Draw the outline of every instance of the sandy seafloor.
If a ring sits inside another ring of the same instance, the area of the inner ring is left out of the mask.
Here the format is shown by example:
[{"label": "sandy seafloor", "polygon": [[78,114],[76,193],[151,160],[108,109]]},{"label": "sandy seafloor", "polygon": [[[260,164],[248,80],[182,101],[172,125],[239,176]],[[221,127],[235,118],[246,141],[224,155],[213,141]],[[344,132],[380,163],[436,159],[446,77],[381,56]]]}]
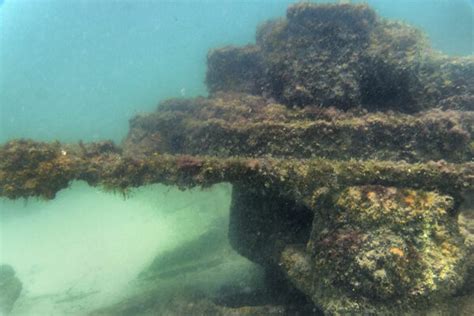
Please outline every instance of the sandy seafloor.
[{"label": "sandy seafloor", "polygon": [[[208,271],[205,267],[198,272],[179,273],[148,284],[137,281],[137,275],[152,262],[155,256],[194,239],[217,225],[221,228],[227,224],[231,186],[221,185],[205,190],[197,189],[183,192],[177,189],[159,185],[155,185],[134,190],[126,199],[120,194],[107,193],[77,181],[71,188],[59,192],[57,198],[49,202],[39,200],[1,201],[0,228],[0,242],[2,246],[0,261],[12,265],[23,284],[23,290],[11,315],[83,315],[97,308],[109,305],[148,287],[160,292],[161,297],[172,297],[191,288],[211,294],[229,282],[238,283],[249,283],[257,272],[254,265],[234,252],[229,246],[212,248],[210,243],[204,251],[209,251],[222,259]],[[193,265],[192,259],[188,258],[178,264]],[[227,238],[226,229],[222,229],[222,238]]]},{"label": "sandy seafloor", "polygon": [[[240,45],[254,42],[255,27],[265,19],[283,16],[291,0],[219,1],[215,0],[163,1],[0,0],[0,144],[15,138],[33,138],[37,140],[72,142],[111,139],[118,143],[127,135],[129,118],[138,113],[153,111],[159,101],[172,97],[190,97],[207,94],[205,85],[206,55],[209,49],[229,44]],[[209,269],[188,269],[194,264],[199,267],[205,266],[205,259],[182,261],[170,277],[145,284],[136,282],[136,277],[158,255],[186,244],[215,227],[225,228],[229,212],[230,186],[222,185],[203,191],[198,189],[184,192],[164,186],[153,186],[137,189],[128,198],[75,182],[71,188],[61,191],[53,201],[40,201],[35,199],[12,201],[0,199],[0,263],[11,264],[23,284],[23,290],[11,315],[82,315],[101,306],[105,306],[150,286],[162,300],[186,292],[187,288],[212,295],[222,287],[232,284],[247,292],[257,285],[259,272],[253,264],[236,254],[228,245],[225,229],[220,230],[225,246],[207,245],[208,260],[223,259]],[[424,29],[435,47],[450,55],[472,55],[473,7],[470,0],[368,0],[382,16],[402,19]]]}]

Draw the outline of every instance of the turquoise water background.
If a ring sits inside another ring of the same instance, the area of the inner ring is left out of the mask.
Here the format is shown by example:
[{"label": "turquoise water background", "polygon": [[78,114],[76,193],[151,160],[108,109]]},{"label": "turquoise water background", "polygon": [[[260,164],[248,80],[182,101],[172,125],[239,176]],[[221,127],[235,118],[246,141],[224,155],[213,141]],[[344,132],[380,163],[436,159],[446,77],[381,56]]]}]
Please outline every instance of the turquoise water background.
[{"label": "turquoise water background", "polygon": [[[10,139],[23,137],[49,141],[54,140],[69,142],[111,139],[119,143],[128,133],[128,120],[137,113],[154,110],[159,101],[171,97],[189,97],[208,94],[204,83],[207,51],[211,48],[224,45],[254,43],[255,27],[265,19],[283,16],[290,1],[276,0],[207,0],[169,1],[119,0],[2,0],[0,4],[0,144]],[[23,284],[23,291],[11,315],[83,315],[92,309],[112,303],[125,296],[136,277],[158,255],[176,249],[212,229],[216,222],[224,228],[228,219],[231,185],[221,184],[205,191],[197,189],[182,192],[175,188],[156,185],[134,190],[128,199],[76,182],[52,201],[24,200],[10,201],[0,198],[0,263],[12,264]],[[401,19],[423,28],[431,39],[435,48],[452,55],[468,55],[473,53],[473,4],[468,0],[370,0],[370,4],[383,16]],[[258,280],[254,265],[238,255],[229,246],[216,250],[225,262],[210,276],[181,276],[173,281],[178,292],[188,286],[204,289],[211,293],[224,284],[235,282],[249,286],[248,280]],[[204,245],[209,252],[215,245]],[[68,300],[86,294],[83,299]],[[166,290],[173,287],[166,283]]]},{"label": "turquoise water background", "polygon": [[[66,141],[110,139],[119,142],[127,133],[128,119],[138,112],[152,111],[159,101],[170,97],[206,95],[204,82],[207,52],[210,48],[230,44],[240,45],[254,42],[255,27],[263,20],[284,15],[287,5],[295,1],[269,0],[190,0],[186,1],[78,0],[5,0],[0,7],[0,143],[12,138],[25,137],[46,140],[56,139]],[[382,16],[400,18],[423,28],[432,40],[434,47],[450,54],[465,55],[473,53],[473,7],[468,0],[373,0],[369,2]]]}]

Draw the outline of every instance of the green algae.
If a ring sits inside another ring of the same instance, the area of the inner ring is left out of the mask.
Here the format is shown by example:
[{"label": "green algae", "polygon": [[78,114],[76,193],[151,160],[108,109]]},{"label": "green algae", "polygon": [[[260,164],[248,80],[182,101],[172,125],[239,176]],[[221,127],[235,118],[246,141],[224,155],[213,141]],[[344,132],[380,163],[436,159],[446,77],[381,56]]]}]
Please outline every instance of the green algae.
[{"label": "green algae", "polygon": [[[305,159],[252,158],[238,157],[221,158],[206,156],[173,155],[156,153],[147,157],[135,158],[124,156],[108,145],[104,148],[96,144],[78,146],[42,143],[22,140],[9,142],[0,148],[0,195],[10,198],[16,198],[34,196],[52,198],[60,190],[66,188],[72,180],[83,180],[94,186],[102,186],[106,189],[124,191],[130,188],[156,183],[174,185],[184,188],[196,186],[207,187],[219,182],[254,182],[286,192],[310,202],[315,190],[322,187],[336,187],[365,184],[395,185],[400,187],[429,188],[453,194],[472,190],[474,185],[474,163],[453,164],[442,162],[438,163],[434,162],[410,164],[405,162],[366,160],[355,160],[343,161],[319,158]],[[82,151],[84,146],[95,150]]]},{"label": "green algae", "polygon": [[[296,287],[299,294],[327,314],[416,314],[438,304],[450,304],[459,293],[468,296],[473,292],[463,283],[472,278],[472,247],[465,242],[457,221],[461,206],[474,191],[473,104],[473,61],[471,57],[455,58],[443,56],[430,48],[423,33],[403,23],[382,20],[366,5],[319,5],[301,3],[289,7],[286,18],[265,23],[258,28],[255,46],[217,48],[209,53],[206,83],[210,91],[210,98],[174,99],[162,102],[155,112],[131,118],[129,134],[120,147],[110,142],[68,144],[13,140],[0,147],[0,195],[12,199],[35,197],[50,199],[76,179],[127,195],[132,188],[155,183],[177,186],[182,189],[225,182],[234,185],[229,236],[232,247],[242,255],[262,265],[279,284],[276,288],[286,293]],[[275,307],[225,308],[203,299],[193,305],[203,311],[225,314],[279,311]],[[163,273],[176,274],[194,268],[186,266]],[[187,303],[177,302],[176,310],[185,311]]]}]

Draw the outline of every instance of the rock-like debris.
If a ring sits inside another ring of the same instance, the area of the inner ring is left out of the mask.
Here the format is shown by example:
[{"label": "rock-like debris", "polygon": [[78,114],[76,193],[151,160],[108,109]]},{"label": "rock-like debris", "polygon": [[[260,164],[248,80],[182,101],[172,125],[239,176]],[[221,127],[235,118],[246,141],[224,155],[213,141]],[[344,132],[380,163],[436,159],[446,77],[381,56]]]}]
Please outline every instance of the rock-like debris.
[{"label": "rock-like debris", "polygon": [[[474,279],[472,215],[474,184],[474,142],[473,137],[474,59],[447,57],[432,50],[422,32],[401,22],[383,20],[366,5],[320,5],[301,3],[289,7],[286,18],[267,22],[258,27],[256,45],[213,49],[208,56],[207,82],[210,93],[209,98],[175,99],[163,101],[155,112],[131,118],[129,134],[120,147],[110,142],[69,144],[36,142],[31,140],[13,140],[0,147],[0,195],[12,199],[32,197],[52,198],[75,179],[125,194],[132,188],[154,183],[161,183],[186,188],[228,182],[233,185],[229,232],[230,243],[239,253],[264,267],[282,293],[296,293],[325,314],[421,314],[438,308],[449,314],[462,313],[473,294],[469,281]],[[290,304],[225,307],[204,299],[189,305],[178,301],[168,306],[169,313],[188,313],[191,306],[222,315],[270,313],[291,313]]]},{"label": "rock-like debris", "polygon": [[14,269],[9,265],[5,264],[1,264],[0,267],[0,315],[7,315],[11,312],[16,301],[20,295],[22,290],[23,286],[21,282],[15,274]]},{"label": "rock-like debris", "polygon": [[[287,106],[334,106],[344,109],[362,107],[371,110],[391,109],[411,113],[434,107],[451,97],[464,94],[472,96],[474,92],[474,61],[473,57],[457,58],[444,56],[430,48],[427,40],[422,32],[404,23],[385,20],[377,16],[373,10],[366,5],[316,5],[308,3],[299,3],[288,8],[287,18],[266,22],[257,29],[256,45],[243,47],[228,47],[212,50],[208,57],[207,83],[211,92],[224,91],[242,92],[274,98]],[[455,106],[464,107],[463,102],[456,102]]]}]

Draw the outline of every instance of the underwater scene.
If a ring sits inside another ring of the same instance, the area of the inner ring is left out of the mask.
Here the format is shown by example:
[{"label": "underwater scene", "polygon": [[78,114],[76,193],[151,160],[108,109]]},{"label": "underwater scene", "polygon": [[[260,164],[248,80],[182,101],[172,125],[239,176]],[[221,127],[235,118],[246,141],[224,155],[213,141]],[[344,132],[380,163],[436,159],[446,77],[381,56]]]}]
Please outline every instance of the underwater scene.
[{"label": "underwater scene", "polygon": [[355,1],[219,0],[0,0],[0,316],[250,315],[474,315],[474,0],[381,0]]}]

